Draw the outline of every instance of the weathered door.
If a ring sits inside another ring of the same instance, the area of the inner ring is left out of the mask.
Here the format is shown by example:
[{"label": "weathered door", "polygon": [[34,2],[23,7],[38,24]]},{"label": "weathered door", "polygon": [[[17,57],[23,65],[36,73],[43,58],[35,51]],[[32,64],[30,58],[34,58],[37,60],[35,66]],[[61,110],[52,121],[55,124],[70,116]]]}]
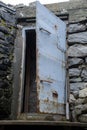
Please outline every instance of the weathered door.
[{"label": "weathered door", "polygon": [[52,13],[45,7],[38,2],[36,2],[36,34],[37,40],[36,38],[36,43],[37,69],[37,80],[36,78],[37,83],[37,87],[38,105],[38,111],[42,113],[48,113],[65,114],[65,95],[66,97],[65,88],[65,81],[66,75],[65,60],[66,42],[66,24]]}]

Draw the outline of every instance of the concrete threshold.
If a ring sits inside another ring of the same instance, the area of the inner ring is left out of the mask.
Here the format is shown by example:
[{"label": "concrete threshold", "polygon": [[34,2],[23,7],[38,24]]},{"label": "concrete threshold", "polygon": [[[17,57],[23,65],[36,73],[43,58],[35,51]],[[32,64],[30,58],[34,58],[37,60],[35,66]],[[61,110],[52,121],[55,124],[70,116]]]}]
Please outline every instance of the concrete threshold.
[{"label": "concrete threshold", "polygon": [[64,126],[68,127],[66,126],[75,127],[83,127],[87,128],[87,123],[76,122],[62,121],[46,121],[34,120],[36,121],[32,120],[31,121],[29,120],[0,120],[0,127],[2,125],[6,126],[4,125],[43,125],[56,126]]}]

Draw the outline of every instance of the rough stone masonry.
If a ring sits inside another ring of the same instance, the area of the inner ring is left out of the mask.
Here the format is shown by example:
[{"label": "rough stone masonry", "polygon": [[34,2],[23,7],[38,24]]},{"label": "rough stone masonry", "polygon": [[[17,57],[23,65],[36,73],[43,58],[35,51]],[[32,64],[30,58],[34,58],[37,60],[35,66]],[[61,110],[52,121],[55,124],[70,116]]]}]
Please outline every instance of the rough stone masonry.
[{"label": "rough stone masonry", "polygon": [[14,45],[14,41],[16,34],[16,24],[15,13],[16,13],[14,9],[13,10],[12,5],[10,8],[10,5],[8,6],[1,2],[0,3],[0,119],[10,118],[9,116],[11,113],[11,108],[12,96],[13,88],[12,90],[13,85],[12,87],[13,83],[12,85],[13,79],[13,72],[12,74],[13,68],[13,59]]},{"label": "rough stone masonry", "polygon": [[68,33],[69,33],[68,40],[68,57],[69,73],[70,90],[70,103],[71,119],[72,121],[76,121],[87,122],[87,19],[84,20],[76,22],[73,22],[69,24]]}]

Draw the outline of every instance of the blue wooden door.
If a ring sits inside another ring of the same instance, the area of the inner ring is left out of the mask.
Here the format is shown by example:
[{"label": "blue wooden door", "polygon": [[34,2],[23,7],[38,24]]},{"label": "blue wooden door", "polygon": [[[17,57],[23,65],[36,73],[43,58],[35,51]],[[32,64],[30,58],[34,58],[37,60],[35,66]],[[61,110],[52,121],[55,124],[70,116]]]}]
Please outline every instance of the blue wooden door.
[{"label": "blue wooden door", "polygon": [[66,49],[66,24],[60,19],[56,16],[44,6],[42,5],[37,1],[36,4],[36,47],[37,65],[37,77],[36,79],[37,85],[38,111],[41,113],[52,113],[61,114],[65,114],[65,105],[66,105],[65,101],[66,95],[66,85],[65,87],[66,74],[65,59],[66,59],[65,55]]}]

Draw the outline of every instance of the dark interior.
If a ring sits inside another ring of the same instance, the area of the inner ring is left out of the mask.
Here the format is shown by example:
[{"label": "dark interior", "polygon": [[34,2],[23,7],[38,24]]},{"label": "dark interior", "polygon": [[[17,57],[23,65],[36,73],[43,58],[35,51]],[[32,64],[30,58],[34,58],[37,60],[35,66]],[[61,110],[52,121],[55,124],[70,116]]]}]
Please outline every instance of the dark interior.
[{"label": "dark interior", "polygon": [[36,85],[36,80],[35,82],[36,78],[36,33],[34,29],[32,30],[27,30],[26,33],[26,50],[25,65],[25,85],[24,89],[25,87],[24,94],[25,92],[24,96],[25,94],[24,99],[24,112],[35,113],[36,113],[37,100]]}]

